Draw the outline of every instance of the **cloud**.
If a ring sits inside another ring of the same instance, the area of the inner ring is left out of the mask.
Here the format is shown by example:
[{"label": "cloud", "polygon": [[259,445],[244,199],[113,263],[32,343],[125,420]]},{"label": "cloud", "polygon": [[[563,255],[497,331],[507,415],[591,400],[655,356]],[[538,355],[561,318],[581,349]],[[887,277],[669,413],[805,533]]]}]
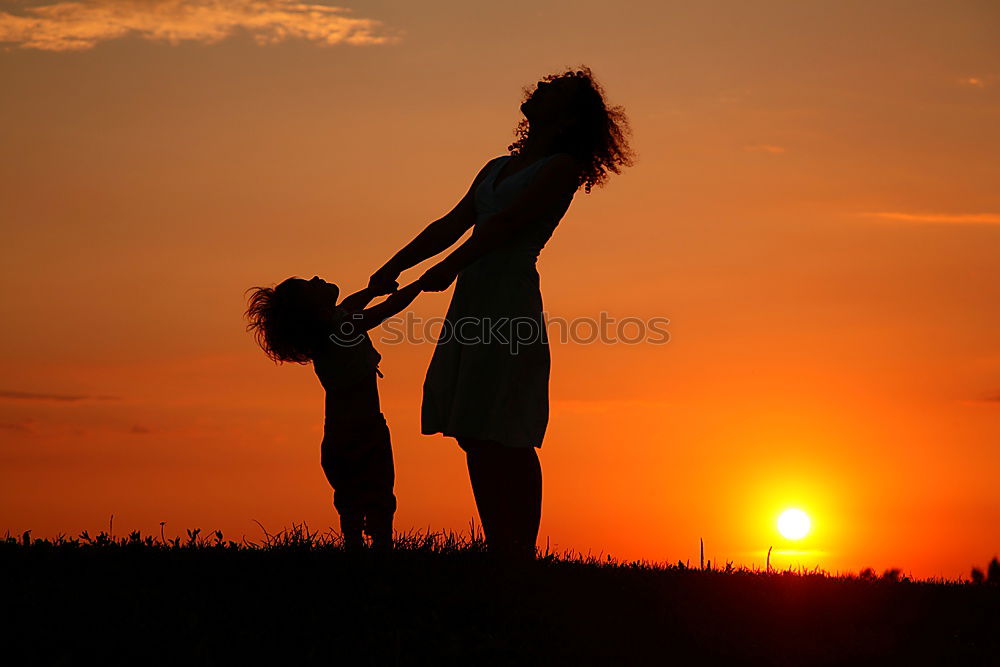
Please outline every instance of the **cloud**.
[{"label": "cloud", "polygon": [[1000,224],[1000,214],[994,213],[954,214],[932,214],[893,212],[871,212],[861,214],[862,216],[903,222],[926,223],[969,224]]},{"label": "cloud", "polygon": [[985,88],[987,84],[983,78],[974,76],[962,77],[964,78],[959,79],[959,83],[962,85],[978,88]]},{"label": "cloud", "polygon": [[744,151],[750,152],[774,154],[781,154],[786,152],[785,148],[780,146],[764,144],[760,144],[758,145],[749,145],[744,147]]},{"label": "cloud", "polygon": [[114,396],[97,396],[66,394],[56,394],[38,393],[14,391],[0,390],[0,399],[16,400],[39,401],[71,402],[87,400],[119,400],[119,398]]},{"label": "cloud", "polygon": [[986,394],[973,398],[960,399],[959,402],[966,405],[976,406],[991,405],[1000,405],[1000,392],[996,392],[991,394]]},{"label": "cloud", "polygon": [[15,422],[8,422],[0,423],[0,430],[4,430],[9,432],[22,433],[31,433],[33,420],[29,419],[26,419]]},{"label": "cloud", "polygon": [[381,21],[349,16],[349,9],[293,0],[77,0],[24,8],[20,15],[0,11],[0,42],[13,43],[22,48],[55,51],[80,51],[90,49],[101,42],[134,35],[150,40],[175,45],[183,41],[195,41],[210,44],[218,42],[241,30],[250,33],[259,45],[275,44],[288,39],[303,39],[322,45],[368,45],[394,42],[398,37],[382,32]]}]

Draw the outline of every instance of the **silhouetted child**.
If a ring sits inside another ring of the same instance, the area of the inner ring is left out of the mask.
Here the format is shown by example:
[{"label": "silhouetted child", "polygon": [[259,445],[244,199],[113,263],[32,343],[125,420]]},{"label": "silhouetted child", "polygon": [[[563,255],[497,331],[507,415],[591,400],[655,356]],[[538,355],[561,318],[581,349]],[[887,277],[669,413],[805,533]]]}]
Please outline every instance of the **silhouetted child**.
[{"label": "silhouetted child", "polygon": [[381,303],[368,307],[371,300],[386,293],[367,288],[346,297],[338,305],[339,288],[315,276],[310,280],[290,278],[273,288],[253,288],[247,312],[248,326],[267,355],[276,362],[312,363],[314,370],[326,392],[324,434],[321,449],[321,465],[334,491],[334,505],[340,516],[341,532],[348,548],[363,546],[363,532],[371,538],[373,547],[387,549],[392,545],[392,522],[397,502],[393,493],[394,471],[389,431],[380,407],[376,375],[382,376],[377,367],[381,357],[372,344],[367,331],[409,306],[421,290],[416,282],[394,292]]}]

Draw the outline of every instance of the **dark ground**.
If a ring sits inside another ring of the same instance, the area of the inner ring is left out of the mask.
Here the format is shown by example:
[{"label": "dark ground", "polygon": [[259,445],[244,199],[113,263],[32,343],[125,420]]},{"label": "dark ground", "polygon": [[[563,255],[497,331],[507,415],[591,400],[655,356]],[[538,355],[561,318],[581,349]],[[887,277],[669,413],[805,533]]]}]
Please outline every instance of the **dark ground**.
[{"label": "dark ground", "polygon": [[3,574],[2,660],[7,664],[227,664],[642,665],[1000,665],[1000,586],[867,580],[811,574],[705,571],[552,558],[519,566],[497,564],[482,553],[481,544],[411,537],[393,555],[347,554],[300,532],[255,549],[220,540],[184,540],[170,547],[150,538],[78,541],[59,544],[10,538],[0,545],[0,570]]}]

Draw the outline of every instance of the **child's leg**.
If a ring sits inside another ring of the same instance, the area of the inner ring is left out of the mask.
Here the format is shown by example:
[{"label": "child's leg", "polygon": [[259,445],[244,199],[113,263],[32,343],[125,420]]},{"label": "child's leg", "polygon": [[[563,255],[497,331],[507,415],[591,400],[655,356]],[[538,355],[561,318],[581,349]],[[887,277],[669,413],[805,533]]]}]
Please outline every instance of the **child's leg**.
[{"label": "child's leg", "polygon": [[364,528],[364,519],[363,506],[358,500],[358,492],[343,486],[334,490],[334,505],[338,512],[340,517],[341,534],[346,548],[353,549],[364,546],[362,532]]},{"label": "child's leg", "polygon": [[394,480],[394,468],[390,435],[387,425],[383,422],[375,427],[370,434],[372,440],[364,465],[365,531],[372,539],[373,547],[380,549],[390,549],[392,545],[392,530],[393,518],[396,507],[396,499],[393,492]]},{"label": "child's leg", "polygon": [[334,493],[333,503],[340,517],[341,534],[346,548],[355,548],[363,546],[362,532],[364,524],[363,504],[360,499],[356,472],[352,469],[357,467],[357,462],[343,456],[333,438],[325,437],[322,445],[321,465]]}]

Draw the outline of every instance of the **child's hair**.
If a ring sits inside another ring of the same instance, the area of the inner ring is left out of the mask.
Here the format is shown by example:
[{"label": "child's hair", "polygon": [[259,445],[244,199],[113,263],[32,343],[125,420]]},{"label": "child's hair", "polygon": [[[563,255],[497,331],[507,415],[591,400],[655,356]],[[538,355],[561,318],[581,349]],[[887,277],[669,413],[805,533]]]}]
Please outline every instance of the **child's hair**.
[{"label": "child's hair", "polygon": [[248,320],[247,330],[252,332],[258,344],[268,357],[276,363],[289,362],[308,364],[313,358],[321,325],[315,308],[305,299],[308,282],[303,279],[292,277],[273,287],[254,287],[249,290],[248,307],[245,315]]}]

